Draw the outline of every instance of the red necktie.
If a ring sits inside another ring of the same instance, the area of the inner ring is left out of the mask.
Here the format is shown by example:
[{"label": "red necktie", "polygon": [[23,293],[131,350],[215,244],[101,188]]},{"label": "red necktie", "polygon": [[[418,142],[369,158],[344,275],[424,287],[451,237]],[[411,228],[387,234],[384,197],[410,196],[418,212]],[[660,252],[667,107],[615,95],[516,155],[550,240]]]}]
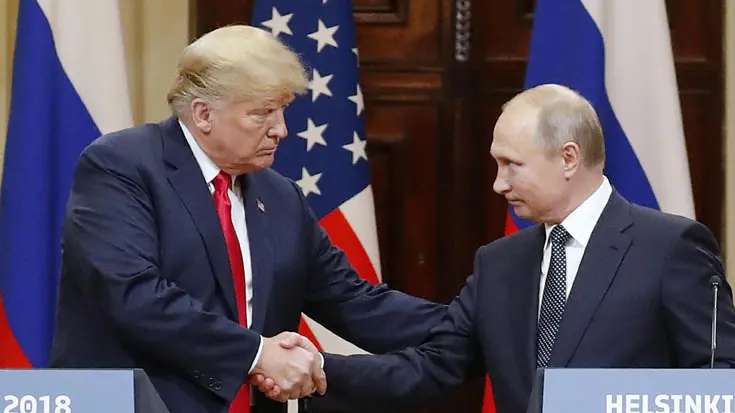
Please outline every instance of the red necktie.
[{"label": "red necktie", "polygon": [[[213,197],[218,216],[221,224],[227,247],[233,280],[237,304],[238,319],[240,324],[247,328],[247,313],[245,293],[245,281],[243,260],[240,246],[231,217],[231,203],[228,194],[228,189],[232,181],[230,175],[222,171],[212,180],[215,188]],[[244,383],[236,395],[230,406],[229,413],[250,413],[250,391],[249,384]]]}]

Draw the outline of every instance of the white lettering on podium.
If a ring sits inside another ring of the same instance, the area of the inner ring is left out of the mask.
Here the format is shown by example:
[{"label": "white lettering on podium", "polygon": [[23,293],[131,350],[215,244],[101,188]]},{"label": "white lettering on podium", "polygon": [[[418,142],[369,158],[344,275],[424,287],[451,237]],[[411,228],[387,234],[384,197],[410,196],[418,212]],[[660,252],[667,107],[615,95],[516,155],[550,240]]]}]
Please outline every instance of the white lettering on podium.
[{"label": "white lettering on podium", "polygon": [[654,395],[644,394],[606,394],[606,413],[734,413],[732,407],[734,395],[730,394],[658,394]]},{"label": "white lettering on podium", "polygon": [[670,395],[672,396],[668,396],[674,401],[673,406],[672,413],[682,413],[681,404],[683,397],[683,395]]},{"label": "white lettering on podium", "polygon": [[722,395],[721,397],[723,401],[724,406],[723,413],[733,413],[732,408],[733,395]]},{"label": "white lettering on podium", "polygon": [[641,407],[640,403],[641,395],[633,394],[627,394],[625,398],[626,400],[626,406],[625,413],[641,413]]},{"label": "white lettering on podium", "polygon": [[3,413],[72,413],[71,400],[69,396],[65,395],[59,395],[53,398],[52,403],[52,396],[46,395],[41,396],[27,395],[17,396],[19,395],[5,395],[3,399],[5,402],[3,409]]},{"label": "white lettering on podium", "polygon": [[[609,394],[606,397],[606,413],[623,413],[623,397],[619,394],[614,396]],[[613,401],[613,397],[616,399]]]},{"label": "white lettering on podium", "polygon": [[655,397],[655,405],[657,409],[652,412],[667,413],[673,413],[670,408],[670,405],[666,402],[669,396],[660,394]]}]

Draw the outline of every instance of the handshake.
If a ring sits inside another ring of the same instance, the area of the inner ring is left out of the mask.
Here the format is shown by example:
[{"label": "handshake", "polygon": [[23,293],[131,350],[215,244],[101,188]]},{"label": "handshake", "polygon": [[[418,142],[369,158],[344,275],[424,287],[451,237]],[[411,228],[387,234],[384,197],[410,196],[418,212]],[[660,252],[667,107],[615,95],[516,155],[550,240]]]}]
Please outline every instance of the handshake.
[{"label": "handshake", "polygon": [[307,396],[317,392],[322,395],[327,391],[326,375],[322,368],[322,358],[316,346],[306,338],[294,332],[284,332],[275,336],[263,339],[263,346],[259,361],[251,372],[250,377],[250,383],[256,386],[269,398],[282,402]]}]

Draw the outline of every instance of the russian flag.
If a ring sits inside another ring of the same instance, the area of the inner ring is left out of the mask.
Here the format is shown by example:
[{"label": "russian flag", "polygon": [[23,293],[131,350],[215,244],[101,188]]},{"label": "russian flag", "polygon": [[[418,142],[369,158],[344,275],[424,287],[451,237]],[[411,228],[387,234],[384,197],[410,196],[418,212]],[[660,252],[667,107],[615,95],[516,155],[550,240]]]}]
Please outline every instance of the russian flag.
[{"label": "russian flag", "polygon": [[[605,172],[614,187],[631,202],[691,218],[695,215],[669,27],[664,0],[537,0],[525,85],[527,89],[547,82],[565,85],[584,95],[595,107],[603,127],[607,155]],[[534,224],[516,216],[511,209],[507,216],[506,233],[511,233]],[[490,383],[488,381],[483,409],[486,413],[495,412]]]},{"label": "russian flag", "polygon": [[60,271],[62,219],[77,159],[82,149],[101,134],[131,126],[132,121],[124,61],[123,46],[117,0],[20,0],[14,60],[10,110],[2,187],[0,194],[0,367],[46,367],[52,336],[55,312],[57,281]]}]

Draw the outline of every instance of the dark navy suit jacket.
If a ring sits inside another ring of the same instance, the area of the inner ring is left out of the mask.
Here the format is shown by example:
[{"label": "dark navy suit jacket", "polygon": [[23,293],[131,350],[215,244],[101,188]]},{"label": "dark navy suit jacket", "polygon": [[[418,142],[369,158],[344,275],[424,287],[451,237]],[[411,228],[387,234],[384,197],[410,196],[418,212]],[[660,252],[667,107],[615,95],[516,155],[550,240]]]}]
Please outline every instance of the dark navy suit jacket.
[{"label": "dark navy suit jacket", "polygon": [[[713,294],[709,281],[719,263],[718,247],[710,232],[702,224],[630,204],[614,191],[592,234],[572,288],[550,361],[550,367],[608,368],[688,368],[708,366],[710,357],[710,329]],[[536,335],[542,251],[545,240],[544,226],[538,225],[485,245],[477,251],[473,274],[457,298],[451,303],[447,316],[422,346],[387,355],[343,357],[334,355],[326,356],[325,369],[329,382],[328,394],[317,403],[358,411],[365,410],[381,411],[432,400],[472,376],[490,375],[498,413],[522,413],[526,410],[535,375]],[[730,287],[724,281],[719,296],[718,366],[735,365],[735,308]]]},{"label": "dark navy suit jacket", "polygon": [[[51,367],[78,368],[144,368],[172,413],[223,413],[245,378],[258,349],[261,333],[265,338],[286,330],[297,331],[302,312],[369,352],[382,352],[419,344],[447,311],[445,307],[360,280],[341,250],[333,246],[308,207],[299,186],[270,169],[241,176],[253,267],[253,320],[251,330],[237,324],[235,297],[225,241],[207,185],[175,117],[163,122],[136,127],[99,138],[81,153],[63,228],[63,257],[57,320],[51,354]],[[256,391],[258,411],[285,411],[285,404],[272,402]]]}]

